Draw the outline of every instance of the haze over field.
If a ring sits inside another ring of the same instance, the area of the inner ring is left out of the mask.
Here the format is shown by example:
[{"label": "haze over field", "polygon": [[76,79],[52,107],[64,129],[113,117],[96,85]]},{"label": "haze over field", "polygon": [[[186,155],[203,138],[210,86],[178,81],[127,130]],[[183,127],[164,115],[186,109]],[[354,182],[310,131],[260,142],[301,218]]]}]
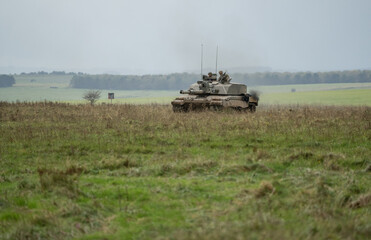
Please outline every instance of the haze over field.
[{"label": "haze over field", "polygon": [[81,1],[13,0],[15,1],[0,1],[0,73],[15,73],[45,70],[81,71],[91,73],[152,74],[191,71],[198,71],[200,44],[204,44],[205,67],[214,68],[215,60],[215,46],[219,44],[219,66],[225,69],[242,69],[255,66],[268,67],[275,71],[320,71],[371,68],[371,33],[369,29],[371,25],[371,1],[363,0],[322,0],[302,1],[294,0],[278,1],[274,0],[258,1],[233,0],[223,1],[167,0],[151,1],[147,0],[133,1],[103,1],[91,0]]}]

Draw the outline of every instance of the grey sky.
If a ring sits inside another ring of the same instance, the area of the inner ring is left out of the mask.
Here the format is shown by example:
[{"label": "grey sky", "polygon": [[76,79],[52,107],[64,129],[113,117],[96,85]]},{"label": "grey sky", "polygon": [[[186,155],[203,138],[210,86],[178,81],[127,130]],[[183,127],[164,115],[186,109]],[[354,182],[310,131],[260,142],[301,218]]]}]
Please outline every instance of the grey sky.
[{"label": "grey sky", "polygon": [[111,72],[135,74],[180,72],[199,69],[200,61],[200,44],[204,43],[204,66],[215,67],[215,46],[219,44],[219,66],[223,69],[253,66],[268,66],[275,70],[302,71],[361,69],[371,69],[371,1],[367,0],[218,0],[138,0],[134,1],[120,0],[0,0],[0,72],[12,71],[17,72],[22,71],[55,70],[78,71],[97,73]]}]

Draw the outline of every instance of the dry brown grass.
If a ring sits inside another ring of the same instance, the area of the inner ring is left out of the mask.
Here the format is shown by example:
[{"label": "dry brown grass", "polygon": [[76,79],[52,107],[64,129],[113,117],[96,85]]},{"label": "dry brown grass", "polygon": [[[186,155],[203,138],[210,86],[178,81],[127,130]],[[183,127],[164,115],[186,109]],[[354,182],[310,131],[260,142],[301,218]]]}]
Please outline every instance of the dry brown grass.
[{"label": "dry brown grass", "polygon": [[67,195],[71,197],[76,197],[79,192],[78,185],[78,177],[83,173],[84,169],[80,167],[71,166],[64,170],[55,169],[41,168],[37,169],[39,176],[39,180],[41,189],[46,191],[53,190],[58,187],[65,189],[62,193]]},{"label": "dry brown grass", "polygon": [[367,194],[361,196],[356,200],[352,201],[349,205],[350,208],[358,208],[367,207],[371,205],[371,193]]},{"label": "dry brown grass", "polygon": [[255,189],[254,194],[254,195],[256,198],[260,198],[266,196],[267,196],[274,193],[275,192],[275,188],[273,187],[272,183],[271,183],[267,181],[262,181],[260,184],[259,188]]}]

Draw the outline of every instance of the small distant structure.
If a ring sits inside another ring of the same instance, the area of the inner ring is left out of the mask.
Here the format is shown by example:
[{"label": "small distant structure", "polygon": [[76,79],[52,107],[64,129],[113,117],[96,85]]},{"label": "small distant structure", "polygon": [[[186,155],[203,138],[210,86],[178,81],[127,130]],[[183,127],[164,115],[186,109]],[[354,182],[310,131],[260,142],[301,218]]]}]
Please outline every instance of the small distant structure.
[{"label": "small distant structure", "polygon": [[111,100],[111,104],[112,104],[112,99],[114,99],[114,93],[108,93],[108,99],[110,99]]},{"label": "small distant structure", "polygon": [[49,88],[56,89],[59,87],[53,86],[52,86]]}]

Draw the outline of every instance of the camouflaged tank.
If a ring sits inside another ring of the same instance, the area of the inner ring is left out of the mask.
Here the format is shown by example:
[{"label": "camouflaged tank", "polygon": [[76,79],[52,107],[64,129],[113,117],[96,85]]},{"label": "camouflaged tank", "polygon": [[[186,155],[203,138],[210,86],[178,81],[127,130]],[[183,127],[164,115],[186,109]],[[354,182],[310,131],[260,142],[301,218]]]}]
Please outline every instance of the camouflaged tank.
[{"label": "camouflaged tank", "polygon": [[227,108],[238,110],[248,110],[254,113],[259,100],[257,95],[247,93],[247,88],[245,84],[231,83],[231,78],[229,78],[225,81],[218,81],[215,73],[211,76],[204,75],[202,80],[192,84],[187,91],[182,90],[179,92],[185,96],[178,97],[171,102],[174,112],[185,112],[197,109],[206,109],[219,110]]}]

